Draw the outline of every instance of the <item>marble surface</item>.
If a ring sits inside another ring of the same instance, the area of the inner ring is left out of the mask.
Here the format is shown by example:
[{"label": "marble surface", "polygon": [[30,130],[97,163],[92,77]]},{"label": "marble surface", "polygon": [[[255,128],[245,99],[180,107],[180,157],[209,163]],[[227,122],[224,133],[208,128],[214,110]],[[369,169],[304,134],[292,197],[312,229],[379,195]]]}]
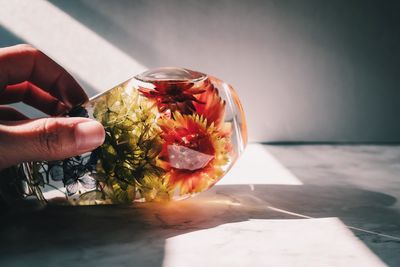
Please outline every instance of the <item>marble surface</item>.
[{"label": "marble surface", "polygon": [[122,206],[68,207],[25,208],[17,211],[2,211],[0,223],[0,266],[209,266],[400,266],[400,206],[397,200],[400,196],[400,146],[267,146],[254,144],[249,146],[244,156],[229,174],[212,189],[193,198],[184,201],[165,204],[149,203],[136,204],[130,207]]}]

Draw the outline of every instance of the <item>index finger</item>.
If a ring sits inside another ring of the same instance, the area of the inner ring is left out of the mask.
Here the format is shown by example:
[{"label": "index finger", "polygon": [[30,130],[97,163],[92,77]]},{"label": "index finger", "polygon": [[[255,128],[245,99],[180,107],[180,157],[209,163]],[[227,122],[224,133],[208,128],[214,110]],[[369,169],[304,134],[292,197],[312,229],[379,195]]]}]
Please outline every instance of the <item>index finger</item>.
[{"label": "index finger", "polygon": [[17,45],[12,47],[0,48],[0,92],[5,89],[7,85],[12,85],[27,81],[31,82],[61,101],[68,107],[73,107],[83,103],[88,100],[87,96],[80,86],[68,72],[42,52],[29,45]]}]

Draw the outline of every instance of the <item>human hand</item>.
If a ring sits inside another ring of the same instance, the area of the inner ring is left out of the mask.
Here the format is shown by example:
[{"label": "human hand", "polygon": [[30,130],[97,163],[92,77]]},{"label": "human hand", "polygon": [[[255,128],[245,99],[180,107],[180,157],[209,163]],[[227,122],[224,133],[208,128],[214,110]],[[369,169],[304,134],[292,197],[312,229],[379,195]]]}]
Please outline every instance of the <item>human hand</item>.
[{"label": "human hand", "polygon": [[105,136],[104,129],[99,122],[85,118],[67,118],[55,117],[36,119],[30,119],[12,108],[2,105],[18,102],[22,102],[52,116],[57,116],[80,104],[86,102],[88,98],[82,89],[69,73],[43,53],[29,45],[18,45],[13,47],[0,48],[0,170],[25,161],[57,160],[77,155],[92,150],[102,144]]}]

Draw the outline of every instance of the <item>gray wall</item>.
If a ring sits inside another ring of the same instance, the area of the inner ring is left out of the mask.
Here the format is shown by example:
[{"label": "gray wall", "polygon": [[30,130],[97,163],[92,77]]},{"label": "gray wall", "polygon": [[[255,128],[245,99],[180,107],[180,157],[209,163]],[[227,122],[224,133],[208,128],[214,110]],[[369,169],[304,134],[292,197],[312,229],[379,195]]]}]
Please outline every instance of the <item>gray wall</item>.
[{"label": "gray wall", "polygon": [[[396,142],[400,141],[400,44],[400,1],[283,1],[88,1],[54,1],[50,4],[58,10],[94,33],[145,68],[161,66],[182,66],[213,74],[233,84],[241,97],[248,119],[250,141],[269,141]],[[133,75],[138,69],[128,69],[124,66],[110,66],[111,58],[116,59],[95,46],[84,49],[85,53],[75,53],[75,57],[83,58],[89,65],[84,68],[80,64],[70,69],[92,94]],[[47,19],[60,14],[45,12],[43,23],[35,27],[36,35],[26,33],[30,26],[18,7],[4,12],[13,12],[22,17],[20,21],[1,19],[11,37],[15,26],[18,38],[37,45],[57,59],[74,47],[85,46],[85,33],[74,40],[73,35],[65,39],[68,47],[58,49],[50,45],[64,36],[46,33],[46,43],[36,39],[48,27],[53,27],[55,32],[67,31],[69,26],[59,22],[49,26]],[[110,75],[104,75],[100,65],[96,63],[91,67],[90,62],[100,57],[109,68],[121,69]],[[40,12],[40,1],[15,1],[20,5],[39,5],[34,13]],[[4,34],[0,30],[0,38],[5,45]],[[92,68],[93,75],[88,75],[88,68]],[[25,28],[17,25],[26,23]]]}]

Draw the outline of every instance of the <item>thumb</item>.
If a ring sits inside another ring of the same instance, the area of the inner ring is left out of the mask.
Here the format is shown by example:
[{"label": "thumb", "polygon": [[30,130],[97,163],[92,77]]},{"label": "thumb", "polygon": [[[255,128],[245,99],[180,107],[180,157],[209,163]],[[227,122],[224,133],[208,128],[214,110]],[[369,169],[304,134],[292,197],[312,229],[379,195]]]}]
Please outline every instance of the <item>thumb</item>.
[{"label": "thumb", "polygon": [[0,125],[0,170],[18,163],[29,161],[52,160],[58,160],[81,154],[94,149],[99,146],[104,142],[105,134],[103,126],[99,122],[85,118],[42,118],[44,119],[28,120],[13,122],[7,122],[7,125]]}]

